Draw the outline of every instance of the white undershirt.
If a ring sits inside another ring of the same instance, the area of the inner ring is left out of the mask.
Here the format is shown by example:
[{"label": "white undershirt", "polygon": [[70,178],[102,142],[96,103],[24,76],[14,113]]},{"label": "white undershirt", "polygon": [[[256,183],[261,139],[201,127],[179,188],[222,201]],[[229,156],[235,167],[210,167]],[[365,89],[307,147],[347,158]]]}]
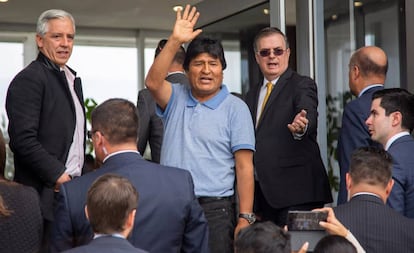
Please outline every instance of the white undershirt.
[{"label": "white undershirt", "polygon": [[404,131],[402,132],[401,132],[391,137],[387,142],[384,148],[387,151],[394,141],[401,137],[406,135],[410,135],[408,131]]},{"label": "white undershirt", "polygon": [[75,128],[73,136],[73,141],[70,147],[68,155],[65,166],[66,168],[65,172],[73,176],[80,176],[81,174],[84,161],[84,148],[83,148],[85,136],[84,129],[84,124],[85,120],[83,112],[83,106],[80,102],[77,96],[75,91],[74,86],[75,75],[65,66],[62,70],[64,71],[72,97],[75,107],[76,121]]}]

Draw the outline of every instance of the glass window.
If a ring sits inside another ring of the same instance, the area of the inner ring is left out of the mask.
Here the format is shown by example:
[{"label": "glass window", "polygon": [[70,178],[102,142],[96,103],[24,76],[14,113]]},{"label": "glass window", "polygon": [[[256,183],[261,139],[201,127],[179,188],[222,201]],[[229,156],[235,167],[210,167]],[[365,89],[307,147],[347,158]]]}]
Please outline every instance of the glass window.
[{"label": "glass window", "polygon": [[137,49],[126,47],[113,47],[93,46],[75,45],[70,59],[68,65],[76,71],[78,76],[82,79],[84,98],[93,98],[98,104],[110,98],[122,98],[127,99],[135,104],[137,99],[138,85]]},{"label": "glass window", "polygon": [[0,113],[1,117],[0,121],[2,130],[6,127],[8,122],[5,109],[5,100],[7,92],[8,87],[11,81],[14,77],[23,67],[23,43],[18,43],[0,42],[0,50],[1,54],[0,61],[0,95],[1,109]]},{"label": "glass window", "polygon": [[11,81],[18,72],[22,69],[24,65],[23,60],[23,44],[15,42],[0,42],[0,50],[1,54],[0,61],[0,100],[1,104],[0,119],[0,127],[6,142],[6,149],[7,155],[5,171],[5,177],[12,180],[14,176],[13,155],[8,146],[8,134],[7,132],[8,120],[5,108],[5,100],[8,88]]},{"label": "glass window", "polygon": [[385,84],[385,88],[396,87],[400,87],[401,74],[400,56],[400,36],[399,34],[401,27],[399,23],[399,0],[393,0],[386,1],[378,0],[356,1],[350,0],[346,1],[338,0],[324,0],[324,20],[326,64],[327,92],[327,134],[328,138],[329,168],[333,170],[335,175],[339,176],[339,170],[336,158],[337,139],[341,123],[343,109],[345,104],[351,100],[352,96],[348,84],[349,60],[353,52],[357,49],[364,46],[374,45],[383,49],[387,54],[389,67]]}]

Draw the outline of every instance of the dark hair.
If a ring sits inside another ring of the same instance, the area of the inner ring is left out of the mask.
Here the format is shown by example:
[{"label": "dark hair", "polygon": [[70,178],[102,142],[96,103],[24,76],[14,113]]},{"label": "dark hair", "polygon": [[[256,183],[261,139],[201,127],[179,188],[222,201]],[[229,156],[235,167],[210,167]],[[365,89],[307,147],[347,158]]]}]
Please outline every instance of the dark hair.
[{"label": "dark hair", "polygon": [[[173,62],[179,63],[179,64],[183,65],[185,59],[186,53],[186,52],[183,46],[180,46],[180,47],[176,53],[173,59]],[[158,56],[161,51],[164,47],[168,40],[167,39],[163,39],[161,40],[160,40],[157,46],[155,51],[155,55],[154,58]]]},{"label": "dark hair", "polygon": [[289,44],[287,36],[278,28],[274,27],[266,27],[259,31],[259,33],[257,33],[254,39],[254,41],[253,48],[256,53],[258,50],[257,45],[259,40],[265,37],[267,37],[276,34],[283,36],[286,45],[286,49],[289,48]]},{"label": "dark hair", "polygon": [[201,36],[197,36],[188,46],[186,55],[183,66],[186,71],[188,71],[190,62],[200,54],[203,53],[207,53],[214,58],[219,59],[221,63],[223,71],[226,67],[226,61],[224,55],[224,51],[221,43],[219,40]]},{"label": "dark hair", "polygon": [[363,77],[364,76],[368,76],[373,75],[377,76],[377,75],[385,77],[388,69],[388,60],[386,60],[386,64],[384,65],[380,65],[371,59],[369,54],[365,53],[365,51],[363,50],[357,50],[351,57],[350,61],[350,65],[354,65],[358,66]]},{"label": "dark hair", "polygon": [[105,174],[95,180],[89,189],[87,195],[87,200],[86,202],[89,220],[94,233],[109,234],[117,232],[121,232],[125,229],[124,226],[129,215],[133,210],[137,208],[138,202],[138,194],[135,188],[128,179],[115,174]]},{"label": "dark hair", "polygon": [[349,173],[352,179],[355,184],[362,182],[366,183],[370,185],[380,185],[385,188],[391,179],[392,175],[392,158],[390,154],[386,151],[381,148],[375,147],[362,147],[357,149],[352,153],[351,157]]},{"label": "dark hair", "polygon": [[119,144],[127,142],[137,142],[139,123],[138,112],[136,106],[131,102],[125,99],[113,98],[115,99],[110,99],[97,106],[92,112],[91,118],[92,126],[92,132],[99,131],[103,134],[110,144]]},{"label": "dark hair", "polygon": [[324,237],[316,244],[316,245],[313,252],[316,253],[357,253],[356,247],[349,241],[345,238],[341,236],[337,235],[328,235]]},{"label": "dark hair", "polygon": [[241,230],[239,233],[235,242],[235,248],[237,253],[290,253],[291,249],[290,234],[286,231],[269,221],[266,222],[256,223]]},{"label": "dark hair", "polygon": [[385,89],[376,91],[373,95],[372,100],[376,99],[381,98],[380,106],[385,109],[385,115],[389,116],[391,112],[392,113],[397,111],[401,113],[402,117],[402,122],[401,124],[402,128],[407,129],[411,133],[414,127],[414,96],[406,90],[401,88],[391,88],[389,89]]}]

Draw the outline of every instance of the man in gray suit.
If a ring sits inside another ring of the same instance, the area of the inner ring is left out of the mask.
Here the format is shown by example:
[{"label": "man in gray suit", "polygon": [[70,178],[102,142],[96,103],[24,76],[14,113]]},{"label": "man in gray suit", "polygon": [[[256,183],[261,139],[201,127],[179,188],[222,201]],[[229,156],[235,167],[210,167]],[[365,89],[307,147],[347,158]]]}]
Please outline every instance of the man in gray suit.
[{"label": "man in gray suit", "polygon": [[[159,163],[164,130],[162,119],[156,114],[156,103],[147,88],[141,90],[138,94],[137,106],[138,108],[140,119],[138,147],[138,151],[143,155],[146,149],[148,142],[151,150],[151,160],[154,162]],[[189,81],[185,73],[183,66],[186,52],[182,45],[177,51],[169,68],[168,73],[165,79],[172,83],[177,83],[189,86]],[[161,39],[158,44],[155,53],[156,58],[164,47],[167,41],[166,39]]]},{"label": "man in gray suit", "polygon": [[358,149],[352,153],[349,172],[346,175],[346,182],[350,201],[335,208],[334,209],[335,215],[354,235],[366,252],[384,253],[395,252],[403,253],[414,252],[414,220],[406,218],[385,204],[395,181],[391,178],[392,172],[392,159],[390,155],[382,149],[375,147],[364,147]]}]

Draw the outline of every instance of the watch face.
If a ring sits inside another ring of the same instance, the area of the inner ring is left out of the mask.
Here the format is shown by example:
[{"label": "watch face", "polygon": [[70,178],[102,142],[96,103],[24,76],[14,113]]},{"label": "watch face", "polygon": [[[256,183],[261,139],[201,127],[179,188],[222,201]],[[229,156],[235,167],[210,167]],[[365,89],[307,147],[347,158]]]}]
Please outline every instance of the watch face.
[{"label": "watch face", "polygon": [[243,213],[238,215],[240,216],[238,217],[243,218],[247,220],[249,224],[253,224],[256,220],[255,214],[251,213],[249,214]]}]

